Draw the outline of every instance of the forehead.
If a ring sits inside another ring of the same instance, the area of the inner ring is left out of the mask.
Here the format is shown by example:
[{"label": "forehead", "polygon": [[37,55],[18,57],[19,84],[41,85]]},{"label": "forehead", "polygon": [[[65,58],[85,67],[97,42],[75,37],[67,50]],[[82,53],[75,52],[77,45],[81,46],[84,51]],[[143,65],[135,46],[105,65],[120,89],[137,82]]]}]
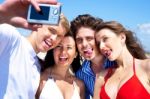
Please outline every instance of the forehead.
[{"label": "forehead", "polygon": [[100,36],[100,37],[104,36],[108,36],[115,35],[115,34],[112,30],[105,28],[103,29],[102,29],[96,33],[96,37]]},{"label": "forehead", "polygon": [[65,35],[66,33],[66,31],[64,27],[60,24],[58,25],[45,25],[47,28],[52,29],[56,31],[58,35]]},{"label": "forehead", "polygon": [[69,36],[65,36],[67,37],[64,37],[60,43],[62,45],[70,45],[75,46],[75,42],[73,38],[74,37]]},{"label": "forehead", "polygon": [[81,27],[78,31],[76,37],[76,38],[80,37],[93,36],[94,36],[95,32],[95,31],[90,28]]}]

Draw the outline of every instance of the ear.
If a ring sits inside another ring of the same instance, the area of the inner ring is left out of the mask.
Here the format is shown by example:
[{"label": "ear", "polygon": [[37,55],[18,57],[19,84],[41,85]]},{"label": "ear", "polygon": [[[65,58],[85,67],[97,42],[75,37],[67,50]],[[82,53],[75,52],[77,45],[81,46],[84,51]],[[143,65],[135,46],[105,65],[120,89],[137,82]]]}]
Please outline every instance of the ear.
[{"label": "ear", "polygon": [[120,36],[122,44],[124,44],[126,40],[126,36],[125,33],[121,33]]},{"label": "ear", "polygon": [[76,58],[78,54],[76,51],[74,58]]}]

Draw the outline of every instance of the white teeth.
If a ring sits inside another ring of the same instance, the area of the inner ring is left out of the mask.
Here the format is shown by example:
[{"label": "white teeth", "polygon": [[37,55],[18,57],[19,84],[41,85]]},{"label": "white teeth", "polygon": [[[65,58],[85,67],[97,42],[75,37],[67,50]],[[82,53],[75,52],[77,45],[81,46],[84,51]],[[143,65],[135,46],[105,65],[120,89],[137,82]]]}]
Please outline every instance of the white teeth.
[{"label": "white teeth", "polygon": [[66,61],[68,59],[65,57],[60,57],[60,59],[59,57],[60,61]]},{"label": "white teeth", "polygon": [[68,58],[66,57],[59,57],[62,58]]},{"label": "white teeth", "polygon": [[49,47],[53,45],[47,40],[45,40],[45,42]]}]

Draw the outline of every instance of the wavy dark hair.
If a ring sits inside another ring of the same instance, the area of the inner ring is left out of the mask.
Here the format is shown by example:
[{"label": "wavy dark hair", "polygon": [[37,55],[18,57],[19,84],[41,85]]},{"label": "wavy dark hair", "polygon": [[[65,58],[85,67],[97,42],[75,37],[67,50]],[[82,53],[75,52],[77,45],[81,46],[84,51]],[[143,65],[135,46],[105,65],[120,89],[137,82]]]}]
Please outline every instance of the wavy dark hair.
[{"label": "wavy dark hair", "polygon": [[126,41],[125,41],[127,48],[133,57],[137,58],[138,59],[144,59],[148,58],[146,56],[146,54],[141,44],[138,40],[136,36],[135,37],[135,33],[129,30],[126,29],[126,27],[125,29],[123,25],[115,21],[107,21],[109,22],[105,22],[99,25],[96,30],[98,31],[102,29],[106,28],[111,30],[118,35],[122,33],[124,33],[126,37]]},{"label": "wavy dark hair", "polygon": [[[55,63],[54,56],[53,55],[53,51],[54,49],[50,50],[49,50],[46,55],[44,61],[42,62],[42,66],[41,70],[42,72],[46,69],[50,67],[53,67]],[[79,68],[81,66],[79,61],[77,61],[79,56],[79,53],[76,58],[75,57],[71,65],[72,68],[70,69],[72,69],[74,73],[78,70],[76,69]],[[68,36],[73,38],[74,40],[73,35],[71,31],[69,32],[64,36],[67,37],[68,37]],[[76,49],[77,51],[77,48]],[[75,67],[76,67],[76,68],[75,69]]]},{"label": "wavy dark hair", "polygon": [[78,31],[81,27],[84,27],[89,28],[93,30],[95,30],[97,26],[98,25],[102,23],[104,21],[102,19],[98,18],[95,17],[89,14],[84,14],[82,15],[78,15],[75,19],[71,21],[71,25],[70,28],[73,34],[74,38],[75,38]]}]

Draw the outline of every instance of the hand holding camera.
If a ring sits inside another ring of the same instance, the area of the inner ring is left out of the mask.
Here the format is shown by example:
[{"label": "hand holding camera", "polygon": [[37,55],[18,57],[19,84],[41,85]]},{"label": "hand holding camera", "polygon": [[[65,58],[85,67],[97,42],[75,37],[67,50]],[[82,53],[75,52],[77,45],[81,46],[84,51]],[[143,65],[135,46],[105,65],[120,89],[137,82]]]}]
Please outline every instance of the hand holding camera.
[{"label": "hand holding camera", "polygon": [[35,24],[29,24],[28,20],[27,22],[27,18],[28,8],[29,4],[33,5],[36,10],[36,11],[40,11],[38,3],[39,5],[39,3],[50,4],[56,4],[58,3],[57,0],[6,0],[1,4],[0,5],[0,24],[3,23],[7,23],[15,26],[18,27],[34,30],[38,28],[41,25]]},{"label": "hand holding camera", "polygon": [[29,7],[27,19],[29,23],[33,23],[46,24],[56,25],[60,23],[59,22],[61,11],[61,5],[57,5],[43,4],[39,4],[39,6],[41,10],[40,12],[37,12],[33,6],[31,5],[29,5]]}]

